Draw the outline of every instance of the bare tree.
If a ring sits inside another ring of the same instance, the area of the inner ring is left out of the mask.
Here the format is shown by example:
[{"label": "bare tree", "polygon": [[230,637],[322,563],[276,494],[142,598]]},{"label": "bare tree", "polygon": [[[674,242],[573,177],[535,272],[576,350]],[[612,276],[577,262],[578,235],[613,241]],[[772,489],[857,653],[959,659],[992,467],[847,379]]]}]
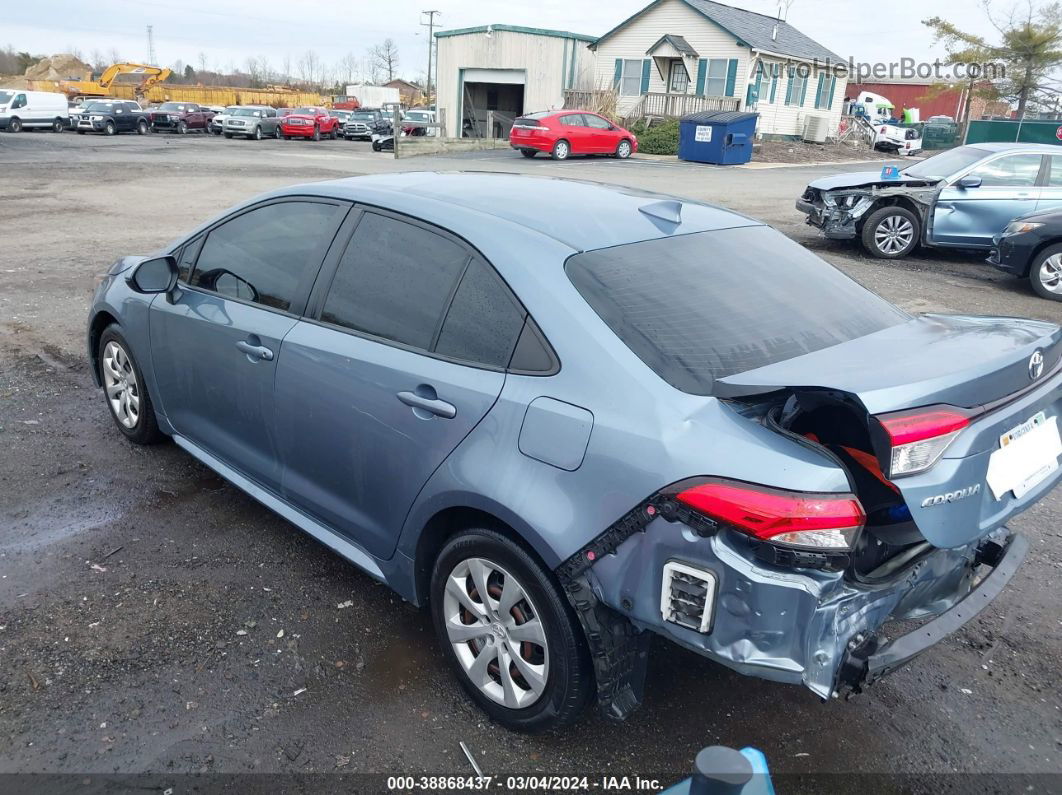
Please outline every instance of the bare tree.
[{"label": "bare tree", "polygon": [[316,53],[312,50],[307,50],[299,60],[298,65],[300,78],[305,82],[309,84],[313,84],[318,76],[319,65],[319,59]]},{"label": "bare tree", "polygon": [[255,88],[260,87],[261,81],[261,72],[258,60],[254,57],[248,57],[245,62],[245,66],[250,82],[250,87]]},{"label": "bare tree", "polygon": [[373,63],[378,76],[385,77],[388,82],[396,78],[399,61],[399,56],[397,46],[392,38],[387,38],[380,44],[369,48],[369,57]]},{"label": "bare tree", "polygon": [[94,49],[90,56],[90,65],[95,72],[102,72],[107,66],[103,53],[99,49]]},{"label": "bare tree", "polygon": [[283,76],[286,83],[291,83],[291,57],[290,52],[286,52],[283,59],[282,64]]},{"label": "bare tree", "polygon": [[338,79],[343,81],[346,85],[356,83],[360,70],[360,61],[353,52],[349,52],[341,58],[337,67],[337,71]]},{"label": "bare tree", "polygon": [[112,64],[116,63],[120,63],[124,62],[124,59],[119,51],[115,48],[111,48],[108,55]]},{"label": "bare tree", "polygon": [[262,81],[265,84],[272,84],[274,80],[273,70],[270,62],[267,56],[261,55],[257,58]]}]

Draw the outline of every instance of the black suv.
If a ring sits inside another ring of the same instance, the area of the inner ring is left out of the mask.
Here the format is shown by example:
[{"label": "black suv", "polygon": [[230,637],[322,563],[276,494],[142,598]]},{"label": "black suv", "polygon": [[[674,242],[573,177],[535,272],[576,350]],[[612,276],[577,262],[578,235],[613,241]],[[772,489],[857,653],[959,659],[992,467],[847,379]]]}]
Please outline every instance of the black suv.
[{"label": "black suv", "polygon": [[79,134],[95,132],[113,135],[122,132],[135,132],[142,135],[151,131],[148,115],[137,102],[125,100],[95,100],[87,103],[72,119],[74,129]]},{"label": "black suv", "polygon": [[343,129],[343,135],[348,140],[360,139],[370,140],[373,134],[387,135],[392,133],[392,123],[389,117],[380,109],[370,108],[360,108],[351,112],[346,124]]}]

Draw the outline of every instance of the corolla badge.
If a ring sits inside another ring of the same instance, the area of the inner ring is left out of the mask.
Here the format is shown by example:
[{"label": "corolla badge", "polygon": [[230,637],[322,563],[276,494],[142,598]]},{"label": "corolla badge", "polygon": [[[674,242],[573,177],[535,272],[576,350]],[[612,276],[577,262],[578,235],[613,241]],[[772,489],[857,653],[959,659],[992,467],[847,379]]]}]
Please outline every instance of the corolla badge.
[{"label": "corolla badge", "polygon": [[954,491],[926,498],[921,502],[921,507],[925,508],[939,505],[952,503],[975,495],[980,493],[981,489],[980,484],[976,484]]},{"label": "corolla badge", "polygon": [[1044,359],[1042,350],[1037,349],[1031,356],[1028,365],[1028,370],[1030,379],[1035,380],[1041,376],[1044,368]]}]

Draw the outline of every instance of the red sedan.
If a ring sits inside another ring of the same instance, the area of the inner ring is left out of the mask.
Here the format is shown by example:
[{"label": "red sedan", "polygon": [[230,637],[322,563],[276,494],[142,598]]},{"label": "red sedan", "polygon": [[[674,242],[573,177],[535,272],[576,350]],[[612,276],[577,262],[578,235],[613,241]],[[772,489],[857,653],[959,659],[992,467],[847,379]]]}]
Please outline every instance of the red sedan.
[{"label": "red sedan", "polygon": [[608,154],[623,159],[637,151],[637,139],[635,135],[595,113],[584,111],[563,110],[541,112],[524,115],[515,120],[510,133],[510,145],[526,157],[533,157],[539,152],[549,153],[555,160],[565,160],[571,155],[594,154]]},{"label": "red sedan", "polygon": [[311,138],[316,141],[325,136],[335,140],[340,133],[340,123],[338,118],[331,116],[325,108],[319,107],[304,107],[295,109],[283,117],[280,126],[282,136],[286,139],[297,137]]}]

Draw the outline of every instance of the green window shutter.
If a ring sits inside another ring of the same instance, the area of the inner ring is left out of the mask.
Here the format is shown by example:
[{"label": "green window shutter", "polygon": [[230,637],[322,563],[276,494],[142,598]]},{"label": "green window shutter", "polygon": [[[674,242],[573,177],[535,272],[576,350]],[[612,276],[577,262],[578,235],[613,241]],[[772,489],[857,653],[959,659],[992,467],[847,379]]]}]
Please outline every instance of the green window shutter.
[{"label": "green window shutter", "polygon": [[649,90],[650,79],[651,59],[643,59],[642,65],[641,84],[641,93],[646,94]]},{"label": "green window shutter", "polygon": [[784,103],[786,105],[790,105],[792,100],[793,82],[794,75],[790,72],[787,76],[786,91]]},{"label": "green window shutter", "polygon": [[619,58],[615,58],[614,77],[614,87],[619,91],[623,73],[623,60]]},{"label": "green window shutter", "polygon": [[806,96],[806,92],[808,79],[806,75],[803,79],[800,98],[799,105],[803,108],[805,102]]},{"label": "green window shutter", "polygon": [[817,109],[821,108],[821,98],[823,90],[823,87],[826,77],[825,73],[819,73],[817,87],[815,97],[815,108]]},{"label": "green window shutter", "polygon": [[832,109],[832,104],[836,86],[836,77],[832,77],[831,80],[827,105],[827,109]]},{"label": "green window shutter", "polygon": [[770,103],[774,103],[776,99],[776,92],[779,75],[772,70],[770,86],[770,95],[769,99]]},{"label": "green window shutter", "polygon": [[696,79],[696,94],[703,96],[708,62],[707,60],[702,58],[698,63]]},{"label": "green window shutter", "polygon": [[757,103],[759,98],[760,88],[762,73],[762,63],[758,62],[754,74],[753,79],[749,81],[746,94],[746,105],[753,105]]},{"label": "green window shutter", "polygon": [[725,95],[729,97],[733,97],[735,88],[738,60],[736,59],[729,59],[727,73],[725,88]]}]

